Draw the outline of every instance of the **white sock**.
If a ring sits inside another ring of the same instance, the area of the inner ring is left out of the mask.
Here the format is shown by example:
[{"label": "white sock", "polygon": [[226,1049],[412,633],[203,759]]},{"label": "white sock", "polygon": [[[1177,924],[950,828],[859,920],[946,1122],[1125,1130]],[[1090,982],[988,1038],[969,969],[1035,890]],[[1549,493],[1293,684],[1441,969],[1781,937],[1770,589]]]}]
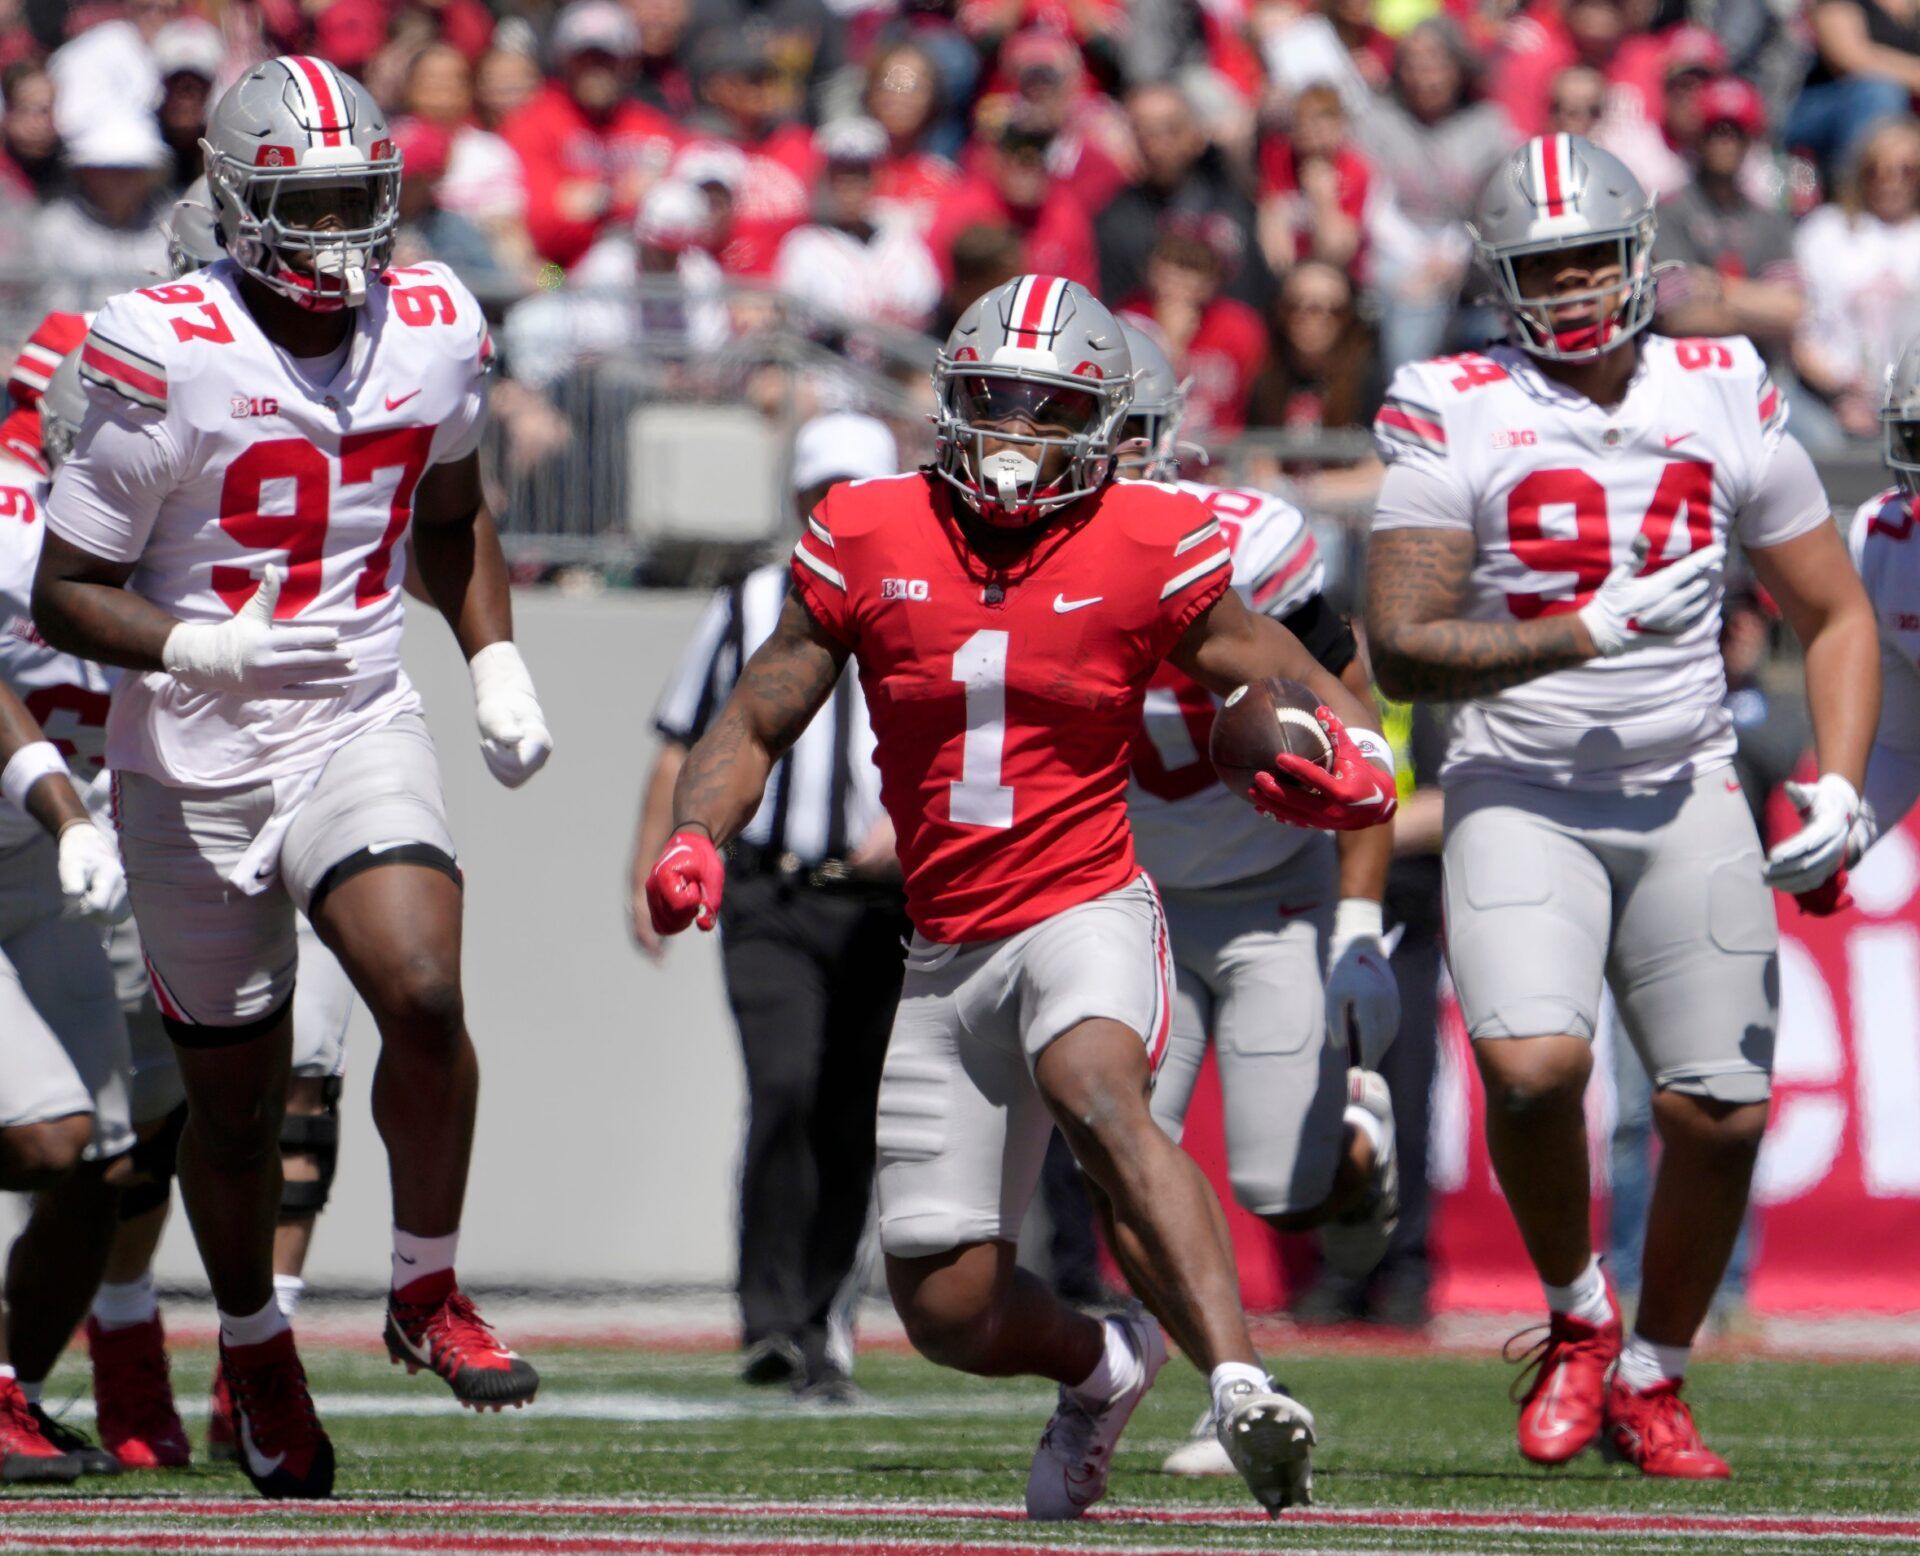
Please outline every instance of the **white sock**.
[{"label": "white sock", "polygon": [[111,1331],[151,1322],[157,1315],[157,1298],[150,1270],[125,1283],[102,1283],[98,1288],[91,1307],[92,1315],[103,1330]]},{"label": "white sock", "polygon": [[1223,1400],[1228,1389],[1235,1384],[1244,1382],[1263,1392],[1271,1392],[1273,1385],[1267,1374],[1258,1365],[1228,1362],[1217,1366],[1210,1375],[1210,1389],[1216,1418],[1224,1414]]},{"label": "white sock", "polygon": [[30,1405],[35,1405],[41,1403],[44,1389],[44,1380],[30,1381],[19,1379],[19,1386],[22,1394]]},{"label": "white sock", "polygon": [[393,1252],[392,1257],[393,1287],[396,1291],[426,1275],[450,1271],[454,1266],[459,1236],[458,1231],[437,1237],[421,1237],[405,1232],[396,1226],[393,1230]]},{"label": "white sock", "polygon": [[1570,1285],[1558,1286],[1542,1282],[1550,1312],[1568,1315],[1596,1325],[1608,1322],[1612,1313],[1598,1255],[1592,1257],[1586,1269]]},{"label": "white sock", "polygon": [[1384,1155],[1388,1147],[1383,1121],[1370,1111],[1354,1103],[1347,1107],[1343,1115],[1343,1123],[1358,1130],[1372,1147],[1374,1160],[1378,1162]]},{"label": "white sock", "polygon": [[1131,1342],[1125,1325],[1109,1317],[1102,1322],[1104,1344],[1101,1359],[1087,1377],[1071,1388],[1071,1392],[1096,1405],[1104,1405],[1138,1382],[1142,1363]]},{"label": "white sock", "polygon": [[307,1288],[302,1276],[277,1274],[273,1278],[275,1302],[282,1314],[290,1321],[295,1316]]},{"label": "white sock", "polygon": [[290,1327],[286,1316],[275,1301],[271,1300],[255,1314],[240,1316],[219,1312],[221,1342],[230,1347],[257,1345],[272,1339]]},{"label": "white sock", "polygon": [[1678,1380],[1684,1375],[1692,1347],[1663,1345],[1648,1341],[1636,1332],[1630,1336],[1623,1348],[1618,1366],[1618,1377],[1628,1387],[1637,1391],[1647,1389],[1664,1380]]}]

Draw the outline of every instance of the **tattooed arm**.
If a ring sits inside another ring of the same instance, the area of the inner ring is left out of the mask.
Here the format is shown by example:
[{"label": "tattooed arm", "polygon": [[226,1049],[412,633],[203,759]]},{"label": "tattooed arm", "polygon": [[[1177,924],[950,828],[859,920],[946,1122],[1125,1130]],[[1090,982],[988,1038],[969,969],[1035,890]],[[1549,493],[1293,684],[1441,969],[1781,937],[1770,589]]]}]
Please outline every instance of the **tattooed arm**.
[{"label": "tattooed arm", "polygon": [[1368,552],[1367,631],[1377,683],[1389,697],[1409,701],[1454,701],[1486,695],[1592,659],[1596,647],[1579,617],[1571,612],[1527,621],[1473,621],[1459,615],[1476,551],[1475,535],[1464,529],[1399,528],[1373,531]]},{"label": "tattooed arm", "polygon": [[789,597],[773,633],[748,660],[724,707],[686,756],[673,792],[673,831],[697,825],[719,846],[731,841],[746,825],[758,807],[771,769],[830,697],[846,659],[848,650],[823,633],[797,595]]}]

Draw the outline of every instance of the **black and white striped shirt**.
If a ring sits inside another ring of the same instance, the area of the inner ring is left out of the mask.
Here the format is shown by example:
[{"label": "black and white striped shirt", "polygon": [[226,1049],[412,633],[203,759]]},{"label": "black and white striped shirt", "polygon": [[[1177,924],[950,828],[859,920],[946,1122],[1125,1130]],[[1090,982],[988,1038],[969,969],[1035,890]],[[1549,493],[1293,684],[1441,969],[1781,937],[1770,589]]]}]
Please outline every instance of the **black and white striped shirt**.
[{"label": "black and white striped shirt", "polygon": [[[771,773],[763,802],[741,836],[745,842],[806,867],[849,856],[858,849],[881,818],[878,771],[873,760],[875,742],[859,682],[850,670],[844,672],[830,699]],[[785,562],[760,568],[732,587],[719,592],[706,609],[655,710],[654,725],[662,737],[688,746],[697,740],[725,702],[747,658],[772,634],[786,599],[790,569]]]}]

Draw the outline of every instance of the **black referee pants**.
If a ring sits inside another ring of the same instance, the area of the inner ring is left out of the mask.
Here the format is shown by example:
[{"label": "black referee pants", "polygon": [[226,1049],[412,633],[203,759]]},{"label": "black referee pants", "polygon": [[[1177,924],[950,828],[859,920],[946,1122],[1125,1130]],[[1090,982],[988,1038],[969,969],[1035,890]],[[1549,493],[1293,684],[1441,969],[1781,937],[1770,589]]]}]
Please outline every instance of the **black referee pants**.
[{"label": "black referee pants", "polygon": [[887,1043],[901,989],[908,922],[899,898],[824,888],[729,870],[721,914],[724,974],[744,1053],[750,1111],[740,1188],[739,1296],[747,1345],[778,1335],[795,1341],[813,1370],[821,1363],[833,1299],[855,1263],[865,1226],[874,1170],[877,1091]]}]

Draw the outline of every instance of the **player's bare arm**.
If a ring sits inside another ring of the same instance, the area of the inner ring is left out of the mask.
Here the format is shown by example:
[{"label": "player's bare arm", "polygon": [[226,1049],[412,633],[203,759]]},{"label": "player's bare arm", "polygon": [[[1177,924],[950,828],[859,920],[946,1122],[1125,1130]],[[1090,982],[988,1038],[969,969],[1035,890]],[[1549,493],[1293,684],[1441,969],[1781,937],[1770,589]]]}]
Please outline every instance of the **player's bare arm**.
[{"label": "player's bare arm", "polygon": [[1839,774],[1860,790],[1880,713],[1881,681],[1877,625],[1873,606],[1851,562],[1838,528],[1830,523],[1776,546],[1751,549],[1746,553],[1757,577],[1775,599],[1804,650],[1806,689],[1820,771]]},{"label": "player's bare arm", "polygon": [[1241,685],[1271,676],[1291,680],[1310,686],[1343,724],[1378,731],[1381,723],[1370,696],[1356,695],[1318,663],[1292,632],[1269,616],[1249,610],[1237,594],[1229,590],[1192,623],[1167,657],[1170,662],[1210,690],[1223,696]]},{"label": "player's bare arm", "polygon": [[1570,612],[1529,621],[1473,621],[1460,615],[1476,553],[1476,538],[1468,531],[1410,529],[1377,530],[1370,541],[1368,561],[1367,629],[1378,683],[1390,697],[1422,701],[1453,701],[1488,695],[1593,658],[1596,646],[1578,615]]},{"label": "player's bare arm", "polygon": [[[1343,900],[1362,899],[1377,903],[1383,899],[1394,847],[1393,822],[1382,826],[1340,833],[1336,840],[1338,850],[1340,895]],[[1355,699],[1371,709],[1375,709],[1370,672],[1364,654],[1359,654],[1342,670],[1339,679]]]},{"label": "player's bare arm", "polygon": [[[48,742],[38,722],[11,688],[0,682],[0,772],[6,773],[9,794],[19,787],[22,807],[50,834],[57,837],[68,824],[88,822],[89,816],[56,752]],[[12,767],[16,757],[22,758],[22,769],[16,773]]]},{"label": "player's bare arm", "polygon": [[797,595],[788,599],[772,636],[750,657],[719,716],[687,754],[674,788],[675,831],[697,826],[718,846],[732,840],[753,816],[772,768],[830,697],[848,653],[821,630]]},{"label": "player's bare arm", "polygon": [[507,569],[495,523],[484,502],[477,455],[429,467],[416,490],[412,536],[412,557],[427,597],[446,618],[468,660],[487,646],[512,639],[512,621]]},{"label": "player's bare arm", "polygon": [[34,583],[32,603],[35,626],[53,647],[100,663],[146,671],[161,670],[164,645],[179,619],[124,587],[135,567],[92,554],[49,531],[43,542]]}]

